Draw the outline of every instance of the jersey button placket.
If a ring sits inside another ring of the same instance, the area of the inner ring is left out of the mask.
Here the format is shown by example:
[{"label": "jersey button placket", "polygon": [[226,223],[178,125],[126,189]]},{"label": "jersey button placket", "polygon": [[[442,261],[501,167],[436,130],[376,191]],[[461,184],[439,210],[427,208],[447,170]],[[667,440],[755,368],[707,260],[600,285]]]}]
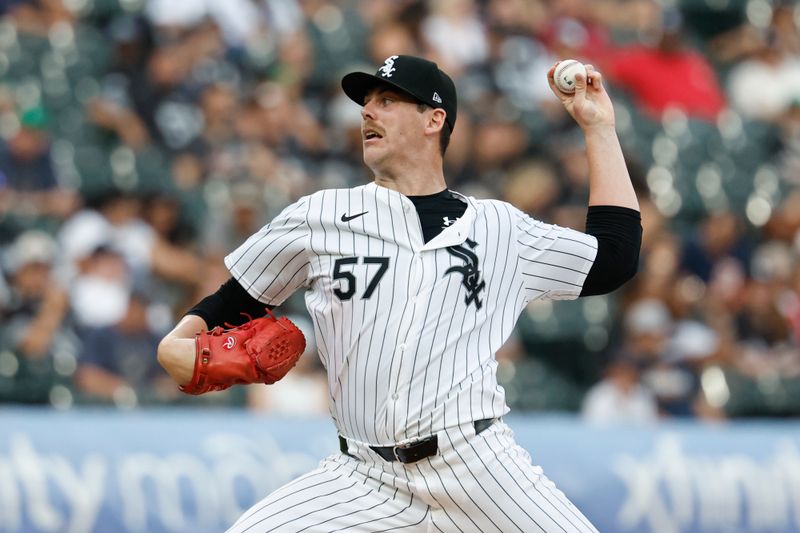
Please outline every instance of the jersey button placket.
[{"label": "jersey button placket", "polygon": [[[398,340],[402,341],[396,347],[397,356],[403,360],[397,379],[395,388],[390,397],[394,405],[395,412],[398,416],[397,422],[400,427],[404,426],[406,422],[405,394],[401,395],[398,391],[399,388],[408,386],[413,369],[411,360],[409,350],[413,350],[413,346],[409,346],[409,339],[413,339],[415,325],[411,320],[418,320],[418,315],[413,308],[416,300],[415,295],[411,295],[408,299],[409,305],[400,328]],[[409,286],[413,288],[418,286],[422,271],[422,258],[414,252],[410,263]],[[404,209],[409,206],[404,205]]]},{"label": "jersey button placket", "polygon": [[[414,361],[419,357],[417,344],[420,340],[425,324],[428,293],[423,283],[426,268],[434,269],[430,262],[432,257],[431,252],[416,252],[412,258],[409,282],[412,292],[408,299],[409,316],[411,320],[404,328],[405,334],[404,341],[398,347],[400,356],[404,358],[405,363],[402,368],[402,374],[399,378],[399,383],[410,384],[415,368],[419,363]],[[407,417],[414,411],[414,407],[409,408],[405,396],[401,399],[394,402],[399,413],[403,407],[403,425],[408,423]]]}]

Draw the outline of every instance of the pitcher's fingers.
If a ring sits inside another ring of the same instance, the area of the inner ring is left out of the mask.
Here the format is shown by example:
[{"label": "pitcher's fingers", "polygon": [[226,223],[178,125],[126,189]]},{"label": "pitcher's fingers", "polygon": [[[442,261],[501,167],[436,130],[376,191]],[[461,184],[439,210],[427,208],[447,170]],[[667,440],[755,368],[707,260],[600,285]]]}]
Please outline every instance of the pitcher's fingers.
[{"label": "pitcher's fingers", "polygon": [[566,94],[559,90],[555,83],[554,73],[558,64],[559,63],[555,63],[548,71],[547,76],[548,83],[550,88],[557,97],[562,101],[571,95]]},{"label": "pitcher's fingers", "polygon": [[552,81],[554,81],[554,74],[556,69],[558,65],[558,62],[555,62],[549,69],[547,73],[547,78]]},{"label": "pitcher's fingers", "polygon": [[587,81],[587,77],[582,73],[575,73],[575,92],[571,95],[573,98],[573,104],[578,108],[582,107],[585,100],[588,89]]},{"label": "pitcher's fingers", "polygon": [[602,86],[602,76],[600,72],[591,64],[585,65],[587,73],[587,85],[598,91]]},{"label": "pitcher's fingers", "polygon": [[594,78],[593,74],[596,72],[594,66],[591,64],[586,64],[585,67],[587,74],[587,85],[590,86],[594,83]]},{"label": "pitcher's fingers", "polygon": [[558,63],[555,63],[555,64],[551,66],[547,73],[547,77],[548,83],[553,90],[557,90],[557,88],[555,84],[554,74]]},{"label": "pitcher's fingers", "polygon": [[596,90],[600,90],[603,86],[603,77],[601,72],[595,70],[591,73],[590,78],[591,86]]}]

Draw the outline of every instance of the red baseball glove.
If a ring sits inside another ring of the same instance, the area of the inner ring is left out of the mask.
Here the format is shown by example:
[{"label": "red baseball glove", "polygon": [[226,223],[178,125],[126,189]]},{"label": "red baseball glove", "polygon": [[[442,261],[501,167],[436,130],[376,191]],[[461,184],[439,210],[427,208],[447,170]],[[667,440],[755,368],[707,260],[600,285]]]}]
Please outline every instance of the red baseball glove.
[{"label": "red baseball glove", "polygon": [[304,335],[288,318],[283,317],[277,320],[268,309],[268,316],[251,320],[241,326],[224,329],[218,326],[209,331],[200,332],[196,336],[196,353],[193,377],[189,383],[179,387],[183,392],[196,395],[211,391],[224,390],[235,384],[263,383],[271,384],[283,378],[296,363],[306,346]]}]

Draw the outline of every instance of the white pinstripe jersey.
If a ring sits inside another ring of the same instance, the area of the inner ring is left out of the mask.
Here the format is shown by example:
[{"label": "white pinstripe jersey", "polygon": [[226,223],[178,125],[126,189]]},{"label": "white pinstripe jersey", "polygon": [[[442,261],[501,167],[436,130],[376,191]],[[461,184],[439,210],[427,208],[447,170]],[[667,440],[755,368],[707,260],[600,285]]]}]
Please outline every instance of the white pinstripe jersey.
[{"label": "white pinstripe jersey", "polygon": [[502,346],[527,303],[535,299],[571,299],[578,296],[596,254],[597,242],[593,236],[534,220],[506,202],[461,197],[468,204],[465,214],[426,244],[413,202],[398,192],[373,184],[348,189],[323,190],[296,201],[224,259],[228,269],[251,295],[266,304],[279,305],[296,289],[306,288],[305,302],[314,323],[320,357],[328,372],[331,414],[342,436],[369,444],[386,445],[429,434],[472,420],[502,416],[508,411],[503,390],[497,383],[495,352]]}]

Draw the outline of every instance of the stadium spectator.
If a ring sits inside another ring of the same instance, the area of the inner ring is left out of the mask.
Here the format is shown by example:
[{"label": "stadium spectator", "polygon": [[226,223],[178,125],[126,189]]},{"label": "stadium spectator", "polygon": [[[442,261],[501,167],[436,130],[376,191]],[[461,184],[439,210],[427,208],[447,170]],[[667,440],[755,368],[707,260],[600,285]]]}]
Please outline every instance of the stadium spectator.
[{"label": "stadium spectator", "polygon": [[776,122],[783,119],[791,107],[800,103],[800,56],[795,52],[791,52],[779,43],[776,31],[770,29],[760,33],[758,44],[748,58],[732,67],[728,81],[728,90],[732,107],[748,118]]},{"label": "stadium spectator", "polygon": [[85,331],[114,324],[125,315],[134,279],[130,268],[123,255],[108,243],[100,243],[79,259],[78,273],[70,279],[70,305],[81,334]]},{"label": "stadium spectator", "polygon": [[782,148],[776,158],[779,165],[779,173],[782,180],[786,183],[796,186],[800,181],[800,102],[796,102],[789,107],[780,121]]},{"label": "stadium spectator", "polygon": [[77,213],[68,219],[60,229],[59,240],[63,250],[65,275],[68,280],[80,270],[80,261],[101,247],[113,248],[122,255],[134,279],[141,280],[151,275],[157,275],[176,282],[190,285],[196,283],[201,274],[197,257],[184,248],[171,244],[159,235],[141,218],[141,202],[137,196],[113,189],[97,196],[92,206]]},{"label": "stadium spectator", "polygon": [[692,414],[692,404],[696,391],[696,377],[691,370],[680,364],[681,358],[672,355],[670,341],[676,329],[672,314],[664,303],[656,299],[643,299],[630,306],[626,312],[624,326],[624,335],[619,355],[635,363],[640,368],[642,384],[654,395],[660,414],[668,416],[688,416]]},{"label": "stadium spectator", "polygon": [[79,353],[77,369],[74,376],[77,389],[86,401],[98,401],[112,403],[120,407],[131,408],[141,404],[165,403],[176,398],[179,393],[163,374],[150,356],[156,348],[162,332],[154,330],[148,321],[149,300],[142,292],[132,292],[128,298],[122,316],[109,325],[87,328],[83,333],[82,347]]},{"label": "stadium spectator", "polygon": [[556,0],[549,3],[550,14],[548,23],[543,33],[543,39],[555,56],[559,58],[574,58],[584,62],[594,62],[601,65],[611,46],[608,26],[600,20],[597,6],[598,2],[590,0]]},{"label": "stadium spectator", "polygon": [[246,238],[263,225],[264,216],[264,205],[268,200],[264,192],[264,188],[255,183],[247,181],[232,184],[228,189],[227,200],[224,204],[220,202],[210,214],[203,232],[203,244],[208,255],[221,259],[235,248],[236,244]]},{"label": "stadium spectator", "polygon": [[431,58],[439,64],[443,70],[451,73],[456,78],[467,69],[488,59],[489,47],[485,26],[479,15],[477,3],[473,0],[433,0],[430,4],[430,13],[423,22],[421,28],[421,36],[430,51]]},{"label": "stadium spectator", "polygon": [[370,36],[369,43],[369,50],[371,55],[371,59],[376,63],[382,62],[385,58],[395,54],[400,55],[412,55],[419,52],[414,36],[411,30],[407,25],[394,21],[388,21],[376,27]]},{"label": "stadium spectator", "polygon": [[4,357],[12,359],[15,371],[0,378],[0,399],[6,401],[32,403],[48,403],[51,387],[60,380],[56,370],[57,364],[66,365],[61,367],[67,373],[73,370],[75,350],[78,342],[70,325],[67,290],[57,282],[53,269],[57,256],[56,242],[48,234],[38,230],[30,230],[18,235],[4,256],[4,269],[9,278],[7,301],[0,308],[0,343],[6,350]]},{"label": "stadium spectator", "polygon": [[47,113],[40,104],[24,110],[17,111],[9,95],[0,90],[0,114],[13,125],[8,134],[0,136],[0,215],[6,213],[22,215],[65,217],[79,206],[79,199],[73,190],[61,186],[52,164],[51,137],[48,131],[49,125]]},{"label": "stadium spectator", "polygon": [[681,267],[706,282],[711,278],[713,269],[724,260],[729,259],[739,265],[745,273],[749,269],[751,252],[751,246],[748,240],[742,233],[741,222],[735,214],[727,211],[722,211],[710,214],[699,224],[696,234],[686,240],[682,254]]},{"label": "stadium spectator", "polygon": [[0,167],[3,173],[4,185],[19,191],[38,191],[50,189],[57,187],[57,182],[50,158],[50,145],[47,130],[47,121],[45,110],[41,107],[34,107],[22,112],[19,121],[19,127],[6,143],[0,143]]},{"label": "stadium spectator", "polygon": [[583,400],[581,411],[583,419],[591,424],[602,425],[634,425],[654,423],[658,421],[658,406],[652,393],[640,383],[638,362],[623,357],[619,357],[611,360],[605,369],[603,379],[589,389]]},{"label": "stadium spectator", "polygon": [[663,113],[672,107],[680,108],[690,117],[711,121],[715,120],[726,104],[726,99],[713,68],[707,59],[697,50],[688,45],[682,33],[682,15],[676,9],[666,9],[663,13],[661,26],[656,30],[655,46],[639,44],[627,46],[613,51],[601,65],[613,85],[630,93],[637,104],[653,118],[660,119]]},{"label": "stadium spectator", "polygon": [[542,219],[550,219],[552,210],[560,198],[563,188],[552,165],[547,161],[532,159],[521,161],[510,170],[504,184],[503,197],[508,201],[524,212]]}]

